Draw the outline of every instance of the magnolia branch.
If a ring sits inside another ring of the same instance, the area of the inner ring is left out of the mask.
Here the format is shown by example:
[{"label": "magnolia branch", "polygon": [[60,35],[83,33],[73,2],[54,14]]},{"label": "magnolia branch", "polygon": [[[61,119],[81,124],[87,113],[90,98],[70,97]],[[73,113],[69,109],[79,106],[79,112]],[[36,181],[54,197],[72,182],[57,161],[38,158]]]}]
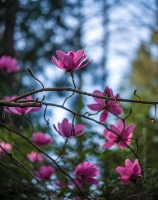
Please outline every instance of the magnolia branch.
[{"label": "magnolia branch", "polygon": [[[86,92],[81,91],[76,89],[70,88],[43,88],[41,89],[40,89],[32,91],[29,92],[21,95],[12,100],[12,102],[15,102],[21,99],[30,95],[37,94],[35,93],[40,93],[46,91],[71,91],[75,93],[81,94],[82,95],[94,97],[107,100],[112,100],[117,102],[118,101],[123,102],[138,103],[145,104],[149,104],[153,105],[158,104],[158,101],[151,101],[137,100],[129,99],[119,98],[115,97],[117,98],[113,98],[106,96],[101,96]],[[38,103],[43,103],[39,101],[38,101]],[[28,102],[30,101],[26,101],[24,102]]]},{"label": "magnolia branch", "polygon": [[71,92],[76,93],[87,96],[94,97],[107,100],[107,101],[111,100],[116,102],[118,101],[123,102],[136,103],[145,104],[154,105],[154,106],[158,104],[158,101],[154,101],[136,100],[131,99],[117,98],[117,95],[116,98],[107,97],[109,96],[105,95],[107,96],[101,96],[86,92],[81,91],[76,89],[70,88],[44,88],[36,90],[35,90],[21,95],[15,98],[10,101],[2,100],[0,100],[0,106],[17,107],[23,108],[30,107],[42,107],[42,101],[37,100],[39,99],[33,100],[19,100],[30,95],[37,94],[35,93],[40,93],[46,91],[73,91]]},{"label": "magnolia branch", "polygon": [[23,138],[28,142],[36,149],[41,153],[44,155],[55,164],[57,168],[71,180],[80,192],[81,193],[89,200],[91,200],[82,190],[70,175],[61,168],[57,162],[46,153],[39,148],[29,139],[25,136],[19,132],[14,130],[14,129],[8,127],[4,124],[1,122],[0,121],[0,125],[9,131],[14,133]]},{"label": "magnolia branch", "polygon": [[[138,160],[140,164],[141,169],[143,169],[142,167],[141,161],[140,160],[136,152],[127,144],[126,143],[122,137],[120,136],[122,135],[120,135],[114,131],[110,129],[107,125],[96,120],[87,116],[77,113],[69,109],[64,106],[56,104],[44,102],[42,102],[43,105],[50,106],[58,107],[63,109],[73,114],[74,115],[76,115],[83,118],[87,119],[103,126],[107,129],[112,132],[116,135],[118,136],[118,137],[126,146],[134,155]],[[144,176],[143,170],[142,170],[142,175]],[[122,120],[124,120],[123,118]],[[123,133],[123,130],[122,131]]]}]

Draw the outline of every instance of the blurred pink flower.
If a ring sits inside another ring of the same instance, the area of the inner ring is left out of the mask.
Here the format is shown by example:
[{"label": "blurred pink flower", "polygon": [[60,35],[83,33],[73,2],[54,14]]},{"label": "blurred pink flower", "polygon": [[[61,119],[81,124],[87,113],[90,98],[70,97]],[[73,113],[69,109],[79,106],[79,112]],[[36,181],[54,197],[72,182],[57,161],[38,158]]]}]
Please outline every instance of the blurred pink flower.
[{"label": "blurred pink flower", "polygon": [[[104,137],[106,138],[107,142],[106,141],[103,145],[104,148],[109,148],[116,144],[118,144],[119,145],[121,149],[123,149],[127,147],[126,144],[129,145],[130,145],[130,142],[133,135],[133,133],[135,126],[134,124],[129,125],[131,126],[126,127],[125,122],[121,121],[123,120],[118,120],[118,124],[116,128],[114,125],[110,125],[110,128],[112,131],[110,131],[106,129],[103,132]],[[113,131],[117,133],[124,141],[124,143],[115,133],[111,132]]]},{"label": "blurred pink flower", "polygon": [[34,163],[35,162],[42,162],[44,159],[42,155],[41,154],[34,151],[33,151],[29,154],[27,154],[28,159],[32,162]]},{"label": "blurred pink flower", "polygon": [[[81,198],[80,197],[76,197],[72,200],[81,200]],[[86,200],[88,199],[83,199]]]},{"label": "blurred pink flower", "polygon": [[116,168],[116,170],[120,175],[121,177],[118,178],[123,182],[123,184],[127,185],[128,184],[132,181],[132,182],[136,183],[139,177],[141,177],[141,168],[139,164],[138,159],[135,160],[134,163],[129,159],[126,159],[125,162],[125,167],[119,166]]},{"label": "blurred pink flower", "polygon": [[43,180],[49,180],[52,175],[53,173],[54,175],[55,169],[51,166],[41,166],[39,171],[35,171],[35,175],[37,179],[45,181]]},{"label": "blurred pink flower", "polygon": [[78,50],[76,53],[72,51],[68,52],[67,54],[59,50],[56,51],[57,56],[59,60],[58,61],[54,55],[52,57],[52,61],[56,66],[60,68],[68,71],[81,69],[82,68],[86,66],[92,62],[92,61],[89,62],[85,64],[82,63],[87,60],[88,57],[84,54],[84,50],[80,49],[82,50]]},{"label": "blurred pink flower", "polygon": [[[24,108],[16,107],[11,107],[5,106],[4,109],[6,112],[13,114],[23,115],[31,112],[35,112],[40,110],[40,108],[38,107],[28,107]],[[12,100],[18,96],[15,95],[11,97],[7,96],[4,97],[4,100],[8,101]],[[23,98],[19,100],[30,100],[34,99],[30,96],[27,96],[26,99]]]},{"label": "blurred pink flower", "polygon": [[4,55],[4,57],[3,55],[0,59],[0,70],[4,70],[8,73],[15,72],[19,70],[19,67],[17,65],[17,59],[16,58],[12,58],[9,56]]},{"label": "blurred pink flower", "polygon": [[58,130],[54,124],[53,125],[54,129],[62,136],[69,138],[72,137],[79,136],[85,133],[84,128],[85,130],[85,126],[81,124],[79,124],[75,126],[74,127],[74,133],[73,131],[72,127],[73,128],[71,123],[68,122],[68,119],[64,118],[61,124],[59,122],[58,125]]},{"label": "blurred pink flower", "polygon": [[[10,143],[0,142],[0,158],[6,154],[6,152],[10,153],[12,149],[12,145]],[[1,148],[1,147],[3,147]],[[3,150],[3,149],[5,149]],[[6,150],[4,151],[4,150]],[[5,151],[7,151],[5,152]],[[2,148],[3,148],[3,149]]]},{"label": "blurred pink flower", "polygon": [[96,167],[97,166],[88,162],[84,162],[80,164],[76,167],[75,172],[75,174],[77,178],[75,179],[76,183],[80,185],[81,187],[83,183],[86,182],[90,184],[95,184],[95,185],[99,184],[99,181],[93,178],[93,177],[97,176],[100,172],[100,170]]},{"label": "blurred pink flower", "polygon": [[58,187],[62,187],[66,186],[66,183],[63,182],[59,180],[56,180],[55,183]]},{"label": "blurred pink flower", "polygon": [[38,133],[33,133],[32,135],[32,139],[35,145],[40,146],[48,145],[49,144],[53,142],[53,141],[52,137],[48,136],[45,134],[41,132],[36,132]]},{"label": "blurred pink flower", "polygon": [[[105,122],[107,118],[108,114],[108,112],[110,112],[114,114],[115,115],[120,115],[122,113],[122,109],[119,105],[118,107],[119,101],[115,102],[111,100],[108,101],[106,105],[105,106],[105,101],[107,100],[96,98],[94,96],[94,100],[98,103],[94,104],[92,104],[88,105],[89,108],[94,111],[102,111],[102,113],[100,117],[100,122]],[[106,95],[111,98],[116,98],[116,96],[119,98],[120,98],[120,97],[119,93],[118,95],[114,96],[113,93],[113,91],[107,87],[106,87],[104,91],[104,93],[98,90],[95,90],[93,93],[93,94],[101,96],[106,96]]]}]

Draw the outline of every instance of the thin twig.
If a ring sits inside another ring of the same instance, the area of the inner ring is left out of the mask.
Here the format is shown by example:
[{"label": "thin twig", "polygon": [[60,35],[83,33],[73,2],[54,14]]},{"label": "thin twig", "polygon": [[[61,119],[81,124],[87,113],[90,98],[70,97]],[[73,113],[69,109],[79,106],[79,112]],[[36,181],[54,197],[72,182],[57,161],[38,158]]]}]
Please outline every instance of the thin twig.
[{"label": "thin twig", "polygon": [[44,89],[44,86],[42,82],[34,76],[33,72],[28,66],[28,69],[27,70],[30,75],[31,76],[41,84]]},{"label": "thin twig", "polygon": [[[74,79],[73,71],[72,70],[70,71],[66,71],[66,73],[67,73],[71,76],[73,85],[75,90],[76,88],[76,87]],[[73,96],[75,92],[72,93],[72,94],[67,97],[64,101],[62,105],[64,106],[65,102],[71,97]]]}]

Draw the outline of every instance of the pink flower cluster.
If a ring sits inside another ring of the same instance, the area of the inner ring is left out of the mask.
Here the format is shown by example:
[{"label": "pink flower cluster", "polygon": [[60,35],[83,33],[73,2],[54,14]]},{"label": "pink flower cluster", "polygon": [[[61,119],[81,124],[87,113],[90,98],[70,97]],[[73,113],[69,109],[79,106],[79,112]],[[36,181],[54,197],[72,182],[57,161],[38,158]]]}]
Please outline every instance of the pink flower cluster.
[{"label": "pink flower cluster", "polygon": [[[47,145],[53,142],[53,139],[49,136],[48,136],[45,134],[41,132],[36,132],[38,133],[33,133],[32,135],[32,139],[34,144],[40,147],[43,146]],[[37,179],[45,181],[43,180],[49,180],[50,178],[54,173],[55,169],[51,166],[46,166],[42,165],[39,170],[40,171],[35,171],[35,175]],[[30,162],[34,163],[43,162],[44,160],[43,156],[38,152],[32,151],[31,153],[27,154],[27,156],[30,161]]]},{"label": "pink flower cluster", "polygon": [[15,72],[19,70],[19,67],[17,65],[17,59],[16,58],[12,58],[9,56],[4,55],[4,57],[3,55],[0,59],[0,70],[3,70],[7,72],[8,73]]},{"label": "pink flower cluster", "polygon": [[116,170],[120,175],[121,176],[120,179],[123,183],[123,184],[127,185],[128,184],[132,181],[132,182],[136,183],[139,177],[141,177],[141,168],[137,158],[134,162],[134,164],[130,159],[126,159],[125,162],[125,167],[119,166],[116,168]]},{"label": "pink flower cluster", "polygon": [[42,181],[49,180],[52,175],[53,173],[54,175],[55,169],[51,166],[41,166],[39,171],[35,171],[35,176],[40,180],[44,180]]},{"label": "pink flower cluster", "polygon": [[40,146],[38,147],[42,146],[47,145],[52,143],[53,141],[52,137],[49,136],[41,132],[36,132],[38,133],[33,133],[32,135],[32,139],[35,145]]},{"label": "pink flower cluster", "polygon": [[[24,108],[16,107],[11,107],[5,106],[4,109],[5,111],[11,114],[25,115],[26,114],[32,112],[36,112],[40,110],[40,109],[39,107],[35,108],[37,107],[28,107]],[[4,100],[9,101],[10,101],[17,97],[16,95],[15,95],[11,97],[7,96],[4,97]],[[34,99],[30,96],[27,96],[26,99],[20,99],[23,100],[30,100]]]},{"label": "pink flower cluster", "polygon": [[33,163],[38,162],[42,162],[44,159],[42,155],[41,154],[34,151],[33,151],[29,154],[27,154],[27,156],[31,163],[32,162]]},{"label": "pink flower cluster", "polygon": [[88,162],[84,162],[80,164],[76,167],[75,171],[76,179],[75,178],[76,183],[80,185],[81,187],[84,182],[91,184],[95,184],[95,185],[99,184],[99,181],[93,178],[98,175],[99,175],[100,171],[96,166],[97,165],[92,164]]},{"label": "pink flower cluster", "polygon": [[53,125],[55,130],[62,136],[68,138],[82,135],[82,133],[83,135],[85,131],[83,130],[85,129],[84,125],[80,124],[77,125],[73,127],[71,123],[68,122],[68,119],[64,118],[61,124],[59,122],[58,125],[58,130],[55,125]]},{"label": "pink flower cluster", "polygon": [[[122,109],[119,105],[120,101],[116,101],[120,98],[120,95],[114,95],[112,89],[106,87],[103,92],[96,90],[92,93],[101,96],[107,97],[107,100],[95,97],[94,99],[96,103],[88,105],[89,108],[94,111],[101,112],[100,119],[101,124],[106,121],[109,113],[111,113],[117,116],[122,113]],[[102,132],[106,140],[106,141],[103,145],[104,148],[110,148],[114,145],[119,145],[121,149],[123,149],[130,145],[131,140],[135,126],[134,123],[127,127],[123,120],[118,120],[118,126],[110,125],[110,129],[106,129]],[[88,62],[84,64],[88,57],[84,54],[84,50],[81,49],[76,52],[70,51],[67,53],[57,50],[56,52],[58,59],[53,55],[52,57],[52,61],[57,67],[62,69],[69,73],[74,70],[78,70],[89,65],[92,61]],[[100,171],[97,166],[86,161],[82,163],[78,164],[74,171],[75,177],[76,175],[75,181],[81,188],[84,183],[99,185],[99,180],[94,178],[99,175]],[[136,182],[141,175],[141,168],[138,160],[137,159],[133,162],[129,159],[125,159],[125,167],[119,166],[115,169],[120,175],[120,179],[125,186],[131,182]],[[65,117],[62,122],[58,124],[58,128],[53,124],[54,129],[62,136],[68,138],[79,136],[85,133],[85,127],[82,123],[75,126],[70,123]],[[0,59],[0,70],[6,71],[8,73],[14,72],[19,70],[16,59],[9,56],[2,56]],[[32,139],[33,143],[39,147],[51,144],[53,141],[52,137],[48,136],[42,132],[32,133]],[[44,181],[49,180],[56,170],[51,166],[42,165],[38,171],[35,171],[35,175],[37,179]],[[27,108],[11,107],[5,106],[4,109],[7,113],[22,115],[32,112],[37,112],[40,108],[29,107]],[[43,156],[38,152],[33,151],[27,155],[28,159],[33,163],[43,162],[44,160]],[[12,149],[12,145],[8,143],[2,142],[0,144],[0,158],[6,154],[6,152],[10,153]],[[17,97],[15,95],[11,97],[8,96],[4,97],[4,100],[10,101]],[[60,181],[59,180],[56,184],[60,187],[67,185]],[[32,100],[32,96],[28,96],[25,100]],[[117,100],[108,100],[108,97],[116,99]],[[74,200],[79,200],[81,197],[75,197]]]},{"label": "pink flower cluster", "polygon": [[[119,101],[115,102],[116,101],[108,100],[107,103],[105,99],[94,98],[94,99],[96,102],[97,103],[88,105],[89,108],[94,111],[102,111],[102,113],[100,117],[100,122],[105,122],[107,118],[108,114],[108,112],[110,112],[115,115],[120,115],[122,113],[122,109],[119,105],[118,107]],[[101,96],[107,96],[111,98],[120,98],[120,95],[119,94],[115,96],[113,95],[113,91],[107,87],[106,87],[104,91],[105,92],[98,91],[100,90],[95,90],[93,93],[93,94]]]},{"label": "pink flower cluster", "polygon": [[12,149],[12,145],[10,143],[0,142],[0,158],[4,156],[5,154],[6,156],[6,152],[10,153]]},{"label": "pink flower cluster", "polygon": [[107,142],[106,141],[103,145],[104,148],[109,148],[116,144],[118,144],[119,145],[121,149],[123,149],[127,147],[128,144],[129,146],[132,137],[135,126],[134,124],[129,125],[131,126],[126,127],[125,122],[124,124],[123,120],[119,120],[118,123],[117,127],[113,126],[115,125],[110,125],[110,130],[105,129],[103,132],[104,137],[106,138]]},{"label": "pink flower cluster", "polygon": [[53,54],[52,59],[52,61],[57,67],[68,71],[81,69],[82,68],[90,64],[92,61],[89,62],[85,64],[82,63],[87,60],[88,57],[84,54],[84,50],[82,48],[80,51],[79,49],[76,53],[72,51],[68,52],[67,54],[59,50],[56,51],[57,56],[59,60],[57,60]]}]

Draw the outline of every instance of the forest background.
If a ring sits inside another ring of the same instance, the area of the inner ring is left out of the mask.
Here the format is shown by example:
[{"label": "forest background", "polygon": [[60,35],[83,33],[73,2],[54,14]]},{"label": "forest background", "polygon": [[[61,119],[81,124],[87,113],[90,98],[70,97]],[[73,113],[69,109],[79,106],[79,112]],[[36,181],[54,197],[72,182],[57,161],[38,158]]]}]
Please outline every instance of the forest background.
[{"label": "forest background", "polygon": [[[20,69],[19,73],[9,74],[0,73],[0,100],[6,96],[19,95],[40,87],[38,82],[30,76],[27,71],[28,66],[32,69],[36,77],[42,81],[45,87],[73,87],[70,77],[64,74],[62,70],[56,68],[51,61],[51,56],[56,54],[56,50],[61,50],[65,52],[72,50],[84,49],[89,60],[93,59],[91,65],[75,73],[75,80],[78,89],[88,92],[92,92],[97,89],[102,91],[107,86],[113,89],[114,93],[120,93],[122,98],[138,99],[133,94],[135,89],[142,100],[146,100],[157,101],[158,87],[158,0],[136,0],[130,1],[112,0],[44,0],[40,1],[30,0],[0,0],[0,57],[4,55],[9,55],[17,58]],[[80,137],[68,141],[63,151],[61,151],[66,141],[57,135],[52,126],[62,121],[61,116],[73,118],[69,113],[59,108],[52,107],[48,107],[46,117],[49,118],[49,127],[44,119],[44,108],[41,109],[40,113],[28,115],[34,127],[35,133],[39,130],[46,132],[52,136],[55,141],[50,146],[43,149],[54,158],[63,153],[58,163],[71,174],[76,166],[86,160],[90,160],[100,168],[101,172],[101,184],[98,186],[85,186],[84,190],[99,199],[158,199],[158,176],[157,165],[158,123],[156,118],[154,124],[146,116],[154,117],[154,106],[143,105],[126,103],[122,103],[123,111],[123,116],[127,115],[132,107],[132,113],[125,123],[129,124],[134,123],[136,126],[134,133],[135,138],[142,134],[143,128],[146,127],[146,162],[147,168],[146,185],[144,186],[142,181],[136,184],[123,185],[118,179],[118,175],[115,170],[118,165],[123,165],[126,158],[135,159],[128,149],[123,151],[116,147],[109,150],[101,147],[104,140],[102,133],[102,127],[82,118],[76,117],[74,122],[86,124],[87,129],[85,134]],[[37,187],[38,183],[23,169],[17,166],[7,156],[0,161],[0,199],[7,199],[50,199],[49,195],[41,190]],[[37,167],[28,162],[24,155],[30,152],[31,146],[25,141],[1,127],[0,128],[0,140],[16,144],[14,148],[13,155],[23,162],[32,172]],[[54,181],[58,179],[64,182],[68,181],[64,174],[57,170],[56,176],[46,186],[55,193],[59,199],[72,199],[76,196],[83,198],[79,191],[73,190],[69,187],[57,188]],[[87,103],[91,103],[92,99],[79,95],[75,95],[66,102],[66,106],[78,113],[84,113],[88,110]],[[5,123],[15,127],[22,131],[24,135],[28,136],[32,134],[32,127],[29,121],[19,116],[6,116]],[[66,92],[49,92],[40,94],[33,96],[41,99],[45,94],[45,101],[62,103],[67,96]],[[143,148],[143,140],[140,136],[138,154],[142,160],[144,159]],[[112,115],[108,119],[107,124],[117,123],[116,119]],[[4,108],[0,108],[0,117]],[[136,148],[133,140],[132,147]],[[93,118],[98,119],[97,115]]]}]

